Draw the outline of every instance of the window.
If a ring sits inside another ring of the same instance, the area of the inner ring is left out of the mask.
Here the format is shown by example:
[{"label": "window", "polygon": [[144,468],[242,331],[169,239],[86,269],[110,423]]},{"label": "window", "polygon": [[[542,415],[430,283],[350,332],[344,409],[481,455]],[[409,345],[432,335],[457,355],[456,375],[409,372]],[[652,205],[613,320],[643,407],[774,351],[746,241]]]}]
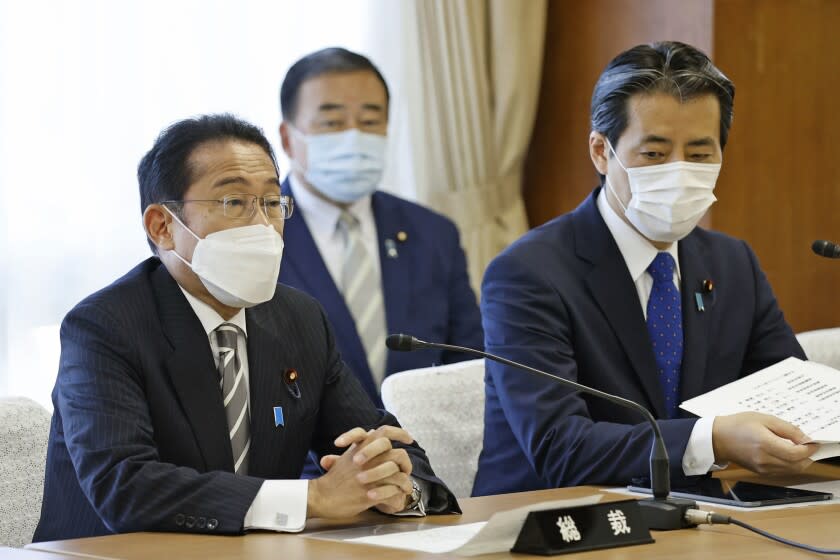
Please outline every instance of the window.
[{"label": "window", "polygon": [[166,124],[194,114],[230,111],[262,127],[281,155],[276,129],[279,122],[278,87],[289,65],[303,54],[326,46],[339,45],[365,53],[376,38],[370,33],[384,24],[373,16],[375,0],[215,0],[26,0],[0,0],[0,303],[0,394],[26,395],[51,408],[50,397],[59,359],[59,325],[64,315],[83,298],[113,281],[150,254],[142,227],[135,173],[137,163]]}]

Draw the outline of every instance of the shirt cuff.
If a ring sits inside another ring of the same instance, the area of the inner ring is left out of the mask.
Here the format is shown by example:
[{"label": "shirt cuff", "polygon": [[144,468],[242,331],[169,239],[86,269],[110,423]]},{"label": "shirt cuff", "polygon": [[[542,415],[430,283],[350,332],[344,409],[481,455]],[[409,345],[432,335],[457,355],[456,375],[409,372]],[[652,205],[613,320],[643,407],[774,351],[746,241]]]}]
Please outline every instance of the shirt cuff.
[{"label": "shirt cuff", "polygon": [[284,532],[299,532],[304,529],[306,520],[308,491],[309,480],[265,480],[245,516],[244,529],[257,529]]},{"label": "shirt cuff", "polygon": [[683,456],[682,464],[684,475],[689,476],[696,476],[705,474],[709,472],[726,468],[727,464],[715,464],[712,436],[712,431],[715,417],[704,417],[697,420],[693,428]]},{"label": "shirt cuff", "polygon": [[411,480],[418,485],[421,495],[421,499],[416,508],[395,513],[392,515],[403,517],[422,517],[426,516],[426,511],[430,495],[431,486],[427,481],[421,480],[411,476]]}]

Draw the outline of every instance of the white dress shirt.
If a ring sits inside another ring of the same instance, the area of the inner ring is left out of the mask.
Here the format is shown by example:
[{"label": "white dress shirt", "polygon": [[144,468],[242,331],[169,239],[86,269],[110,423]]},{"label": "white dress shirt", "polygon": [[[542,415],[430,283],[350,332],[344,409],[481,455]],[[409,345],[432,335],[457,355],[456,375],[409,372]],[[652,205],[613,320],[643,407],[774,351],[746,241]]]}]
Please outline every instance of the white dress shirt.
[{"label": "white dress shirt", "polygon": [[[265,480],[244,518],[244,529],[258,529],[285,532],[299,532],[303,530],[306,522],[309,480]],[[249,381],[249,369],[247,351],[247,332],[245,310],[241,310],[226,322],[212,307],[195,297],[179,286],[199,319],[208,337],[212,354],[218,368],[220,358],[218,346],[214,332],[222,323],[231,323],[240,328],[246,336],[238,338],[237,352],[244,369],[244,379],[250,402]],[[422,501],[417,510],[409,510],[396,513],[397,516],[425,516],[426,507],[430,498],[430,486],[427,482],[411,477],[420,488]]]},{"label": "white dress shirt", "polygon": [[[265,480],[245,516],[244,529],[259,529],[288,532],[298,532],[304,529],[306,520],[308,492],[308,480]],[[247,353],[247,333],[245,312],[243,308],[227,322],[211,307],[181,288],[189,303],[199,319],[208,337],[212,353],[217,366],[219,362],[219,350],[214,332],[217,327],[224,323],[231,323],[240,328],[245,335],[238,337],[237,351],[244,370],[244,381],[249,389],[249,365]]]},{"label": "white dress shirt", "polygon": [[[345,240],[338,226],[341,208],[315,195],[298,180],[294,174],[289,174],[289,181],[293,193],[295,209],[300,213],[312,236],[329,273],[337,287],[341,290],[342,271],[345,249]],[[381,263],[379,258],[378,235],[372,207],[372,195],[368,195],[349,205],[347,210],[359,220],[361,241],[370,255],[376,275],[381,279]],[[425,481],[411,477],[421,490],[422,500],[420,509],[416,511],[408,511],[394,514],[404,516],[423,516],[430,497],[430,485]],[[377,285],[384,300],[381,280]]]},{"label": "white dress shirt", "polygon": [[[645,319],[647,319],[647,306],[653,284],[653,277],[646,270],[660,251],[619,216],[607,201],[607,186],[600,190],[597,200],[597,207],[618,247],[635,284]],[[698,419],[691,433],[682,461],[683,472],[688,476],[704,474],[715,468],[712,441],[713,416]],[[674,243],[665,251],[672,255],[676,264],[674,272],[674,282],[676,289],[680,290],[680,269],[678,253],[678,243]]]},{"label": "white dress shirt", "polygon": [[[294,175],[290,173],[289,178],[294,197],[295,208],[302,216],[312,236],[324,262],[336,286],[341,287],[342,271],[345,249],[345,240],[338,226],[341,209],[337,206],[318,197],[298,181]],[[361,241],[368,252],[377,277],[381,278],[381,271],[376,224],[372,207],[372,195],[367,195],[352,204],[346,209],[359,220]]]}]

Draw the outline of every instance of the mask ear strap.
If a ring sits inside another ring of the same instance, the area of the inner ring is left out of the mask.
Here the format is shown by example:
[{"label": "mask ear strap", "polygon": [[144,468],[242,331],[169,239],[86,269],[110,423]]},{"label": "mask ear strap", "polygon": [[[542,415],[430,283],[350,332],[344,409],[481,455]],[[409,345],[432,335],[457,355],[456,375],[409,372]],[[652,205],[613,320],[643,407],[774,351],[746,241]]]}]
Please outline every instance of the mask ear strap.
[{"label": "mask ear strap", "polygon": [[287,126],[293,135],[306,142],[308,138],[308,135],[299,130],[295,125],[288,121],[286,121]]},{"label": "mask ear strap", "polygon": [[609,194],[611,192],[613,196],[620,206],[625,213],[627,212],[627,207],[623,203],[606,176],[605,177],[605,184],[607,188],[607,193]]},{"label": "mask ear strap", "polygon": [[613,154],[619,164],[626,173],[627,169],[622,162],[608,139],[605,136],[605,141],[609,149]]},{"label": "mask ear strap", "polygon": [[292,170],[297,171],[301,176],[305,175],[306,171],[298,162],[296,159],[288,158],[289,160],[290,166]]},{"label": "mask ear strap", "polygon": [[[172,216],[174,220],[178,223],[187,231],[192,235],[200,242],[201,240],[190,228],[185,225],[177,215],[164,205],[162,205],[165,210]],[[192,269],[192,264],[184,259],[181,255],[180,256],[174,248],[170,251],[180,260],[186,265]]]},{"label": "mask ear strap", "polygon": [[[304,142],[307,146],[307,157],[308,155],[308,136],[298,129],[290,121],[286,121],[287,126],[290,131],[292,135],[296,136]],[[300,165],[296,159],[289,158],[289,162],[292,170],[297,171],[302,177],[307,171]]]},{"label": "mask ear strap", "polygon": [[[605,184],[607,187],[607,193],[612,192],[614,198],[615,198],[619,205],[626,214],[627,208],[623,203],[614,188],[610,183],[606,175],[605,176]],[[608,138],[607,139],[605,135],[605,142],[608,148],[613,154],[616,160],[625,172],[627,172],[626,168],[621,161],[611,144]]]},{"label": "mask ear strap", "polygon": [[178,223],[195,238],[200,241],[201,240],[190,228],[186,226],[180,218],[166,206],[162,205],[163,208],[171,215],[174,220]]}]

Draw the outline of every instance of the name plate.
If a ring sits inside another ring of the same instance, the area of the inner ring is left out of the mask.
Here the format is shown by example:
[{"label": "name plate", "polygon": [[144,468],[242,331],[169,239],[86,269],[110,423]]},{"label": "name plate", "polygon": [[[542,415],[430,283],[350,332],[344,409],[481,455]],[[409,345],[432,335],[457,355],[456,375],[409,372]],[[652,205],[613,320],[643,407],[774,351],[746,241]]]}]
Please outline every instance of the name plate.
[{"label": "name plate", "polygon": [[624,546],[652,543],[654,540],[650,535],[647,525],[643,520],[637,501],[632,499],[577,507],[529,512],[511,551],[545,556]]}]

